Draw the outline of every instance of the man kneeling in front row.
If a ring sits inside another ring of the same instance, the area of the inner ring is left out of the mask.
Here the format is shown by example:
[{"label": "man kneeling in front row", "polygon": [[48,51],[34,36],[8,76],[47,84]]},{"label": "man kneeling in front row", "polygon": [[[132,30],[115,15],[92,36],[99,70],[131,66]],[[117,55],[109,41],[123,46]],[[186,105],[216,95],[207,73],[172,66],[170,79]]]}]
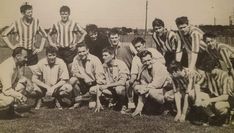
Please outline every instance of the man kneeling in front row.
[{"label": "man kneeling in front row", "polygon": [[17,112],[16,112],[15,108],[17,104],[21,105],[25,103],[27,99],[25,95],[28,93],[24,93],[27,91],[25,87],[29,85],[29,80],[22,76],[22,67],[26,65],[25,64],[27,60],[27,50],[22,47],[18,47],[13,50],[12,57],[10,57],[1,63],[0,66],[1,73],[0,74],[0,108],[1,112],[4,110],[8,110],[10,115],[21,117],[24,115]]},{"label": "man kneeling in front row", "polygon": [[62,109],[61,103],[70,105],[71,101],[69,100],[72,89],[73,88],[64,84],[68,81],[69,77],[68,71],[66,65],[62,59],[56,57],[57,55],[57,49],[51,46],[50,46],[46,48],[46,57],[40,60],[36,66],[35,70],[34,70],[32,79],[34,87],[34,92],[36,93],[37,99],[37,103],[35,109],[39,109],[40,108],[42,103],[42,98],[44,102],[48,102],[55,101],[55,104],[58,109]]},{"label": "man kneeling in front row", "polygon": [[137,115],[141,115],[141,113],[143,109],[146,98],[149,97],[153,99],[158,103],[163,105],[166,101],[174,101],[174,94],[172,88],[172,81],[170,77],[166,67],[161,63],[152,59],[152,53],[146,50],[137,54],[140,58],[143,65],[140,76],[137,80],[141,82],[139,84],[134,86],[134,90],[135,92],[138,96],[138,102],[137,106],[135,110],[132,114],[133,117]]}]

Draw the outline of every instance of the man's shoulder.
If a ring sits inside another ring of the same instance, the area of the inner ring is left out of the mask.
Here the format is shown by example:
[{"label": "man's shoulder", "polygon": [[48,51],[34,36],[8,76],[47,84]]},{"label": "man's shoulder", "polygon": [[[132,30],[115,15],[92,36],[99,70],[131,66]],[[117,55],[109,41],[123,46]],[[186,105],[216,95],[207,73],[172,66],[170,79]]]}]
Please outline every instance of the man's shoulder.
[{"label": "man's shoulder", "polygon": [[1,63],[0,66],[1,67],[5,66],[14,67],[15,66],[15,62],[13,57],[10,57],[8,58]]},{"label": "man's shoulder", "polygon": [[199,28],[194,26],[190,26],[190,35],[194,34],[198,34],[203,35],[205,33]]},{"label": "man's shoulder", "polygon": [[92,54],[89,54],[89,57],[91,61],[96,62],[101,60],[96,56]]}]

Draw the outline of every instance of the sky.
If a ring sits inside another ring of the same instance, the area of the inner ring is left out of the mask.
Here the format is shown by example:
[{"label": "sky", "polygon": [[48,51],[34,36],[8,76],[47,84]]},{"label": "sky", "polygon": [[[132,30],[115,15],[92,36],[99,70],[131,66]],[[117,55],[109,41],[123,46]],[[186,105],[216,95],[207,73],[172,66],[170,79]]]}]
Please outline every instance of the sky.
[{"label": "sky", "polygon": [[[59,13],[59,8],[63,5],[68,5],[71,9],[71,19],[77,22],[84,28],[87,24],[95,24],[101,27],[122,27],[122,26],[134,28],[144,28],[145,24],[145,6],[146,0],[28,0],[28,2],[33,5],[33,16],[39,19],[42,27],[46,28],[50,28],[53,23],[57,22],[60,18]],[[165,21],[166,26],[171,29],[175,29],[176,27],[174,20],[178,17],[183,16],[187,16],[191,24],[195,25],[206,24],[214,24],[214,16],[216,19],[216,24],[221,25],[229,25],[229,16],[234,13],[234,0],[148,0],[148,28],[151,28],[151,24],[154,18],[160,18]],[[23,0],[0,0],[0,28],[9,25],[17,19],[21,17],[19,9],[22,4],[27,1]]]}]

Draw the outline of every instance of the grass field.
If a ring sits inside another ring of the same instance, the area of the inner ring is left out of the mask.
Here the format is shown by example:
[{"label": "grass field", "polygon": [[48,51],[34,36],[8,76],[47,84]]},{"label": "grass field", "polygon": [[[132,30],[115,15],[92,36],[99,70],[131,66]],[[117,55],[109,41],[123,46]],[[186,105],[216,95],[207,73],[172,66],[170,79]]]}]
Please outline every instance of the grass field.
[{"label": "grass field", "polygon": [[[124,132],[135,133],[146,132],[167,133],[201,133],[205,132],[210,133],[232,133],[234,130],[234,126],[226,127],[206,127],[196,126],[191,124],[187,121],[184,123],[178,123],[173,121],[173,116],[169,115],[166,116],[162,115],[146,115],[140,116],[133,118],[127,115],[122,115],[118,112],[106,109],[99,113],[94,113],[94,111],[89,109],[85,106],[75,110],[71,110],[65,109],[64,110],[50,109],[32,110],[33,113],[30,113],[28,118],[7,119],[7,120],[0,119],[0,133],[75,133],[94,132],[100,133],[111,132],[115,133],[119,132],[126,133]],[[5,59],[11,55],[11,51],[7,48],[0,48],[0,63]],[[38,56],[41,58],[44,54],[42,53]]]}]

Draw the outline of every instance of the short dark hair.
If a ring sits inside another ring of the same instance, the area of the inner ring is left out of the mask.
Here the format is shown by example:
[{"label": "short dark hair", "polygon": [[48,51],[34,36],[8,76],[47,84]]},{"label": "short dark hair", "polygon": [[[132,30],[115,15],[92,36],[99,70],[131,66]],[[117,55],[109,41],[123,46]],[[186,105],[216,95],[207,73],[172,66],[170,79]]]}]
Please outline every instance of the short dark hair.
[{"label": "short dark hair", "polygon": [[152,58],[152,53],[147,50],[143,50],[145,51],[142,51],[138,53],[137,52],[137,56],[141,59],[144,57],[147,57],[145,56],[150,55]]},{"label": "short dark hair", "polygon": [[139,42],[143,44],[147,43],[146,42],[142,37],[138,37],[134,38],[131,42],[135,47],[135,44],[139,43]]},{"label": "short dark hair", "polygon": [[112,28],[109,33],[109,37],[111,35],[117,35],[115,34],[119,35],[119,32],[117,28]]},{"label": "short dark hair", "polygon": [[55,47],[51,46],[47,46],[49,47],[46,47],[46,55],[48,55],[48,53],[56,53],[56,55],[58,51]]},{"label": "short dark hair", "polygon": [[115,55],[115,49],[112,47],[107,47],[103,49],[102,52],[102,53],[107,52],[112,55]]},{"label": "short dark hair", "polygon": [[155,18],[152,23],[152,25],[153,27],[158,26],[159,27],[160,26],[164,27],[165,26],[163,21],[161,19],[157,18]]},{"label": "short dark hair", "polygon": [[70,15],[70,11],[71,12],[69,7],[65,5],[60,8],[60,13],[63,12],[68,12]]},{"label": "short dark hair", "polygon": [[216,38],[216,35],[210,32],[206,33],[203,35],[203,40],[206,40],[206,38],[212,38],[212,39]]},{"label": "short dark hair", "polygon": [[84,43],[81,43],[77,45],[77,49],[81,47],[86,47],[84,48],[88,49],[87,45],[83,42]]},{"label": "short dark hair", "polygon": [[21,13],[25,13],[26,10],[31,10],[32,9],[32,5],[29,5],[27,1],[26,4],[25,2],[22,6],[21,4],[20,11]]},{"label": "short dark hair", "polygon": [[27,49],[23,47],[18,47],[14,49],[12,53],[12,57],[16,57],[16,55],[21,54],[23,50],[27,51]]},{"label": "short dark hair", "polygon": [[175,18],[177,19],[175,21],[177,26],[185,24],[187,24],[188,26],[189,22],[189,21],[187,17],[186,16],[182,16],[182,17]]},{"label": "short dark hair", "polygon": [[177,60],[172,60],[167,67],[168,72],[171,73],[175,72],[176,71],[182,71],[183,69],[183,67],[180,62],[175,61]]},{"label": "short dark hair", "polygon": [[86,26],[86,31],[89,32],[98,32],[98,28],[97,25],[93,24],[90,24]]}]

